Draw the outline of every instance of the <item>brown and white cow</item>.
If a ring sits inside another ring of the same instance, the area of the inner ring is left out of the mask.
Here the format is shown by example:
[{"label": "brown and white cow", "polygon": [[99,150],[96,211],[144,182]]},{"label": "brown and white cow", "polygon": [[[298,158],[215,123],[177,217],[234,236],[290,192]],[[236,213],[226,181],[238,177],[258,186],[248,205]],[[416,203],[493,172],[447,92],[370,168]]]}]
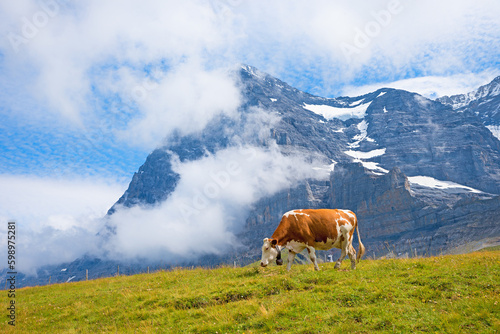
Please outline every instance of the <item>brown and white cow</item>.
[{"label": "brown and white cow", "polygon": [[[271,237],[263,239],[261,266],[266,267],[269,263],[275,259],[281,260],[281,247],[287,248],[289,251],[287,270],[290,270],[296,254],[307,248],[310,258],[314,265],[315,270],[320,270],[316,260],[315,249],[322,250],[328,250],[335,247],[341,249],[341,255],[334,267],[339,268],[343,259],[348,255],[351,261],[351,269],[355,269],[357,263],[365,252],[365,248],[361,242],[356,215],[352,211],[335,209],[306,209],[304,210],[293,210],[284,214],[279,225],[276,229]],[[359,251],[356,259],[356,252],[352,245],[354,230],[356,229],[359,242]]]}]

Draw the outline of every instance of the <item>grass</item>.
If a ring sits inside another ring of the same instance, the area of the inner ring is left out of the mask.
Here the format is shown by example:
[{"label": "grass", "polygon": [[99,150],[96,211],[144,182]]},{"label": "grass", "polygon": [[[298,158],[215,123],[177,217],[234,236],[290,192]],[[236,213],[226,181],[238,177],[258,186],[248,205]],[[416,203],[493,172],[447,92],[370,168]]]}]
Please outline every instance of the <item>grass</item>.
[{"label": "grass", "polygon": [[500,249],[500,245],[496,246],[493,246],[484,248],[478,251],[484,252],[482,251],[499,251]]},{"label": "grass", "polygon": [[19,289],[16,294],[17,324],[15,328],[7,324],[7,292],[3,292],[1,297],[4,320],[0,324],[0,332],[5,333],[222,333],[368,333],[379,332],[402,333],[500,333],[500,251],[486,251],[467,254],[415,259],[383,260],[362,260],[355,271],[349,270],[349,261],[345,261],[340,270],[333,270],[333,263],[321,264],[322,271],[316,273],[311,265],[293,265],[291,272],[286,272],[285,266],[203,269],[183,269],[131,276],[123,276],[87,281]]}]

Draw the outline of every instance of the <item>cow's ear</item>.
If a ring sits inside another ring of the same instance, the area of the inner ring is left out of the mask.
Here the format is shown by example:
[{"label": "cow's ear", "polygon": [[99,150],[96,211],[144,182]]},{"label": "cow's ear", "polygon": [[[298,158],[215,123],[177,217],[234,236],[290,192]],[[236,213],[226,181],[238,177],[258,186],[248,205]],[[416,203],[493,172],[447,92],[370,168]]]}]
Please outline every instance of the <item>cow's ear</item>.
[{"label": "cow's ear", "polygon": [[263,241],[264,243],[268,241],[269,239],[268,238],[264,238]]},{"label": "cow's ear", "polygon": [[277,242],[277,240],[276,239],[272,239],[271,241],[271,245],[274,246],[276,246]]}]

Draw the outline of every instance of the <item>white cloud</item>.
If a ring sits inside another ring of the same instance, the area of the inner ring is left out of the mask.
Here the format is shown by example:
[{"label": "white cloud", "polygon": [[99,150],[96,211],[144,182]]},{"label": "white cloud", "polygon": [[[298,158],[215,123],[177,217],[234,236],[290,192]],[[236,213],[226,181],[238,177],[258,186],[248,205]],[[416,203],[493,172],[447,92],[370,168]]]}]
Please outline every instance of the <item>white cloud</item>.
[{"label": "white cloud", "polygon": [[[500,2],[490,0],[478,1],[425,1],[411,2],[386,0],[360,4],[353,2],[347,3],[316,1],[306,3],[294,2],[266,4],[266,11],[260,10],[264,3],[256,1],[236,9],[241,15],[246,28],[251,27],[255,28],[244,30],[246,39],[241,42],[254,50],[248,54],[249,63],[279,76],[298,88],[313,88],[315,94],[337,96],[345,84],[359,84],[396,81],[401,78],[411,78],[425,76],[446,76],[468,72],[477,73],[497,63],[492,59],[500,55],[500,23],[496,18],[500,12]],[[348,44],[357,50],[346,58],[343,50]]]},{"label": "white cloud", "polygon": [[[125,189],[124,185],[100,179],[76,179],[41,178],[30,176],[13,176],[2,174],[0,178],[1,191],[0,196],[0,220],[5,223],[0,226],[0,233],[6,236],[7,226],[6,221],[15,221],[17,226],[16,246],[18,255],[17,270],[24,272],[33,273],[35,268],[43,265],[71,261],[87,252],[95,250],[96,234],[102,227],[101,219]],[[0,243],[0,257],[6,258],[6,240],[4,237]],[[5,262],[1,267],[7,266]]]},{"label": "white cloud", "polygon": [[[17,35],[26,40],[15,49],[8,37],[1,40],[0,47],[4,56],[3,61],[11,68],[26,69],[30,71],[10,71],[3,79],[2,88],[10,86],[10,82],[24,83],[18,88],[27,97],[44,104],[46,112],[55,112],[76,123],[83,123],[92,111],[95,89],[103,79],[102,72],[115,71],[126,68],[144,72],[144,68],[153,64],[164,64],[164,71],[178,71],[177,66],[193,59],[200,64],[200,70],[222,67],[238,62],[245,62],[283,78],[294,86],[313,90],[322,95],[337,95],[344,85],[362,80],[369,82],[389,82],[404,77],[448,76],[466,72],[477,73],[492,65],[492,59],[500,55],[500,23],[497,18],[500,11],[500,2],[492,0],[432,1],[406,2],[395,0],[377,0],[362,5],[319,0],[311,2],[225,1],[125,1],[89,1],[84,3],[50,0],[59,6],[50,16],[39,1],[21,0],[14,3],[4,2],[0,5],[0,31],[3,36]],[[357,51],[346,59],[345,44],[354,47]],[[28,36],[22,31],[34,24],[35,32]],[[41,13],[48,17],[46,22],[39,22]]]},{"label": "white cloud", "polygon": [[182,163],[178,162],[174,168],[179,173],[181,178],[175,190],[166,201],[152,207],[119,208],[110,218],[111,222],[116,228],[116,235],[112,235],[107,245],[112,258],[139,258],[160,259],[171,262],[188,259],[204,254],[219,254],[231,245],[235,245],[234,232],[242,228],[252,204],[262,197],[269,196],[306,178],[328,178],[329,170],[312,168],[323,165],[323,161],[313,157],[312,162],[306,162],[308,156],[295,154],[284,156],[274,144],[267,148],[249,146],[228,148],[196,161]]},{"label": "white cloud", "polygon": [[133,102],[139,106],[140,113],[128,123],[127,128],[119,132],[120,137],[151,149],[157,146],[165,136],[174,130],[178,130],[182,135],[201,131],[214,116],[221,114],[235,118],[237,109],[240,104],[240,92],[236,84],[235,78],[231,76],[230,72],[221,70],[205,70],[198,64],[187,63],[166,74],[160,74],[161,78],[140,81],[134,80],[123,80],[127,82],[132,81],[127,86],[119,85],[121,77],[114,83],[115,87],[123,87],[126,91],[120,91],[122,95],[132,94]]},{"label": "white cloud", "polygon": [[476,89],[480,86],[488,83],[497,76],[500,75],[500,69],[490,69],[477,73],[473,73],[457,74],[449,76],[430,76],[399,80],[392,82],[372,84],[360,86],[346,86],[343,91],[343,95],[354,96],[360,96],[377,90],[381,88],[393,88],[405,90],[418,93],[429,98],[435,98],[447,95],[451,95],[467,93]]},{"label": "white cloud", "polygon": [[[59,9],[54,17],[50,17],[46,23],[37,27],[36,14],[45,12],[40,2],[24,0],[17,6],[3,3],[0,7],[4,24],[0,26],[3,35],[13,34],[25,42],[17,46],[8,39],[2,39],[0,46],[10,66],[21,68],[27,65],[33,66],[34,72],[21,74],[11,73],[11,80],[22,81],[30,84],[26,88],[33,97],[46,103],[46,108],[74,122],[80,122],[91,107],[92,85],[99,85],[99,81],[93,82],[89,74],[103,66],[118,68],[125,66],[141,68],[146,64],[163,60],[174,65],[187,59],[198,57],[203,54],[225,46],[220,25],[210,7],[200,1],[181,2],[173,1],[144,1],[140,3],[133,1],[91,1],[83,3],[71,4],[59,0]],[[36,33],[26,35],[26,26],[34,26]]]}]

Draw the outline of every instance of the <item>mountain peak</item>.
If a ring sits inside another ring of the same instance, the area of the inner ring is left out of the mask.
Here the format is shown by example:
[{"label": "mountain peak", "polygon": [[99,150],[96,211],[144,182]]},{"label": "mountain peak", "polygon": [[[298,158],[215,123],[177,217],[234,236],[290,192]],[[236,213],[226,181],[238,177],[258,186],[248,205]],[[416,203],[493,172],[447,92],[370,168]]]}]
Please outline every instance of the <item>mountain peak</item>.
[{"label": "mountain peak", "polygon": [[477,89],[470,92],[464,94],[460,94],[449,96],[444,96],[437,99],[436,100],[444,104],[449,105],[455,110],[467,107],[472,104],[480,100],[489,99],[493,98],[500,95],[500,76],[498,76],[489,83],[485,85],[481,86]]}]

